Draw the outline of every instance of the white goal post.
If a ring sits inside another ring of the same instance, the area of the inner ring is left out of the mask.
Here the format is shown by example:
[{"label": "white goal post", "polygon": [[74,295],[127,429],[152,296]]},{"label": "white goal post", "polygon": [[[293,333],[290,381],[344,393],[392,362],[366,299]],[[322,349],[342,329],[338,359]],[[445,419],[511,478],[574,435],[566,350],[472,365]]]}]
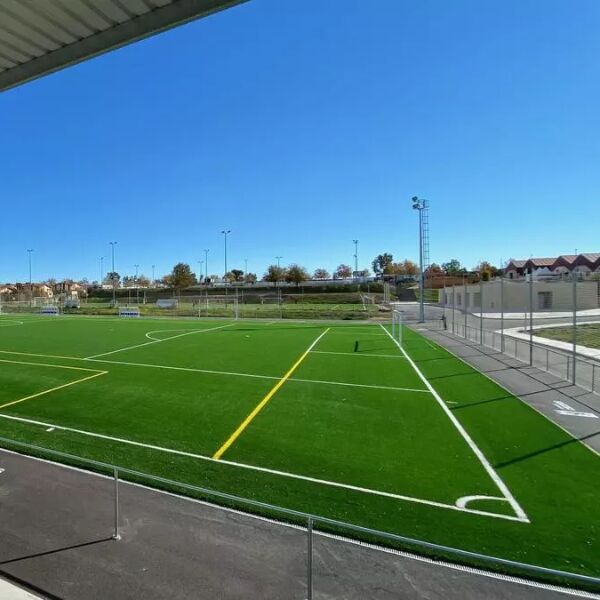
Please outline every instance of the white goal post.
[{"label": "white goal post", "polygon": [[402,311],[401,311],[393,307],[392,314],[392,336],[399,344],[402,348],[403,338],[403,322]]},{"label": "white goal post", "polygon": [[128,318],[140,318],[140,311],[139,307],[119,307],[119,317]]}]

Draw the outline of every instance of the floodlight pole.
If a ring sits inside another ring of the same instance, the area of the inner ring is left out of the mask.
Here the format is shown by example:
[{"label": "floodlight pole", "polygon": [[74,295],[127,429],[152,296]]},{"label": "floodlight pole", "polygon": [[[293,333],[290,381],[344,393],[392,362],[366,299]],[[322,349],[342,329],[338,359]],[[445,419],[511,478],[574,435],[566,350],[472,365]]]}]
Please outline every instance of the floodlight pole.
[{"label": "floodlight pole", "polygon": [[33,306],[33,298],[32,277],[32,254],[34,250],[32,249],[27,249],[28,256],[29,276],[29,281],[30,301],[30,305]]},{"label": "floodlight pole", "polygon": [[355,277],[358,277],[358,240],[354,239],[353,242],[355,249],[354,255],[355,267]]},{"label": "floodlight pole", "polygon": [[425,323],[424,302],[424,267],[423,260],[424,256],[423,239],[423,212],[427,206],[427,201],[424,199],[419,199],[416,195],[412,199],[412,208],[419,212],[419,259],[420,263],[419,286],[420,291],[419,306],[419,323]]},{"label": "floodlight pole", "polygon": [[280,275],[280,262],[281,258],[284,258],[281,256],[276,256],[275,258],[277,261],[277,266],[278,270],[277,275],[277,279],[275,283],[276,287],[279,287],[278,282],[279,284],[279,280],[278,279]]},{"label": "floodlight pole", "polygon": [[151,266],[152,270],[152,287],[155,287],[155,266],[154,264]]},{"label": "floodlight pole", "polygon": [[248,260],[246,257],[244,260],[245,268],[244,272],[246,276],[248,272]]},{"label": "floodlight pole", "polygon": [[227,296],[228,285],[227,276],[227,235],[231,233],[231,230],[224,230],[220,232],[224,235],[224,256],[225,278],[225,292]]},{"label": "floodlight pole", "polygon": [[205,255],[205,259],[204,263],[205,269],[205,282],[207,281],[208,277],[208,254],[210,250],[209,249],[205,249],[204,251]]},{"label": "floodlight pole", "polygon": [[199,279],[199,283],[201,282],[202,276],[204,260],[198,260],[197,262],[199,265],[199,275],[200,275]]},{"label": "floodlight pole", "polygon": [[104,258],[102,255],[100,258],[100,286],[102,286],[104,277]]},{"label": "floodlight pole", "polygon": [[116,241],[112,241],[108,243],[111,247],[112,269],[111,273],[112,275],[111,280],[112,278],[113,296],[113,306],[116,306],[116,292],[115,269],[115,246],[117,243]]}]

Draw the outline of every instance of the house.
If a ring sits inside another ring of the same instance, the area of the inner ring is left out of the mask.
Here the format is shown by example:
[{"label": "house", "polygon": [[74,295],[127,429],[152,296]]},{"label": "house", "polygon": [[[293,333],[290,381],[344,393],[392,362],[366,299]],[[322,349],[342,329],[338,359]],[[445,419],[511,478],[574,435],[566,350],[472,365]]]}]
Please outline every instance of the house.
[{"label": "house", "polygon": [[561,255],[557,257],[541,258],[531,258],[527,260],[519,260],[511,259],[507,264],[504,271],[505,275],[508,279],[516,279],[525,278],[531,273],[534,280],[551,279],[561,278],[572,273],[577,273],[580,278],[588,277],[593,274],[600,274],[600,253],[586,253],[588,254],[568,255]]}]

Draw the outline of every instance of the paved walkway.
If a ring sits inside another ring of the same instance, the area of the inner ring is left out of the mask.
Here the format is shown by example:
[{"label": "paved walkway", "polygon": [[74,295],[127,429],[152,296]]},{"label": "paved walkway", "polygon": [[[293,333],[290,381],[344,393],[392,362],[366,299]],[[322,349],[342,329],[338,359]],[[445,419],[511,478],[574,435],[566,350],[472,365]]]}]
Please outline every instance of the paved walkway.
[{"label": "paved walkway", "polygon": [[417,330],[455,354],[463,360],[476,368],[552,420],[595,451],[600,453],[600,395],[589,392],[551,374],[528,365],[486,346],[461,338],[441,329],[418,325]]},{"label": "paved walkway", "polygon": [[[113,512],[112,480],[0,450],[0,538],[0,575],[12,577],[51,599],[74,600],[165,600],[249,600],[300,600],[305,598],[306,531],[132,485],[121,483],[122,540],[111,540]],[[422,600],[566,600],[571,594],[535,587],[404,556],[318,535],[314,541],[314,600]]]},{"label": "paved walkway", "polygon": [[0,577],[0,600],[39,600],[41,596],[34,595]]}]

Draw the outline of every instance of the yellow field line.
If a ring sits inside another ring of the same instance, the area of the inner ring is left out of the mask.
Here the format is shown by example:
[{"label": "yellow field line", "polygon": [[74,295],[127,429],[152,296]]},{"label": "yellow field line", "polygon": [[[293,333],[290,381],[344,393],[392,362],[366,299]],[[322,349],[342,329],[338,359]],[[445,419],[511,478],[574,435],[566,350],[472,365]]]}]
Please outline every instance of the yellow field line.
[{"label": "yellow field line", "polygon": [[10,406],[29,400],[63,389],[67,387],[72,386],[103,375],[107,375],[108,371],[98,371],[92,375],[52,388],[43,391],[23,398],[0,405],[0,410]]},{"label": "yellow field line", "polygon": [[320,340],[331,328],[328,328],[323,332],[313,341],[309,347],[292,366],[244,420],[233,433],[217,451],[212,458],[218,461],[224,453],[237,439],[257,415],[284,384],[305,359]]}]

